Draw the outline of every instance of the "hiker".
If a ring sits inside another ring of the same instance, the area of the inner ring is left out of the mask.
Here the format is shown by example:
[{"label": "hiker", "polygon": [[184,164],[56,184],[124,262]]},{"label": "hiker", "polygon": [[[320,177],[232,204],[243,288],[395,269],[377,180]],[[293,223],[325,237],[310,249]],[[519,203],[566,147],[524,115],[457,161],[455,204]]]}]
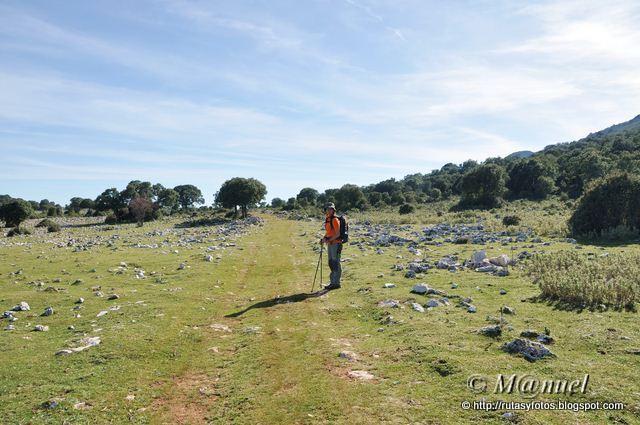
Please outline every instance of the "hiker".
[{"label": "hiker", "polygon": [[328,262],[330,270],[330,284],[324,287],[324,289],[331,290],[340,288],[341,270],[340,258],[342,250],[342,242],[341,235],[340,220],[335,214],[336,211],[334,203],[326,203],[324,210],[326,216],[325,221],[325,236],[320,240],[320,244],[327,243],[328,258]]}]

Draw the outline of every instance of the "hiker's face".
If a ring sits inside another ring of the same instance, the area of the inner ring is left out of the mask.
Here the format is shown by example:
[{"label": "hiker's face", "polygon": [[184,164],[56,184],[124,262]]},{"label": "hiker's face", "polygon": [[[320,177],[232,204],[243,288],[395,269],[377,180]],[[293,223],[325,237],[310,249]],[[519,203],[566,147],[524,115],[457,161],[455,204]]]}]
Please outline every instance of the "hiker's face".
[{"label": "hiker's face", "polygon": [[335,212],[333,208],[327,208],[325,211],[326,216],[330,216],[334,214],[334,212]]}]

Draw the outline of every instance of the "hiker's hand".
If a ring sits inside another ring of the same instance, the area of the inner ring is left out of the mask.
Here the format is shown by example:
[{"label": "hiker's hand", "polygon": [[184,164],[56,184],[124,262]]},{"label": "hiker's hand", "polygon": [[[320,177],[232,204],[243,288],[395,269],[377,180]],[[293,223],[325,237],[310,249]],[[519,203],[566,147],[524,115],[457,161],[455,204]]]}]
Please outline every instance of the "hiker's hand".
[{"label": "hiker's hand", "polygon": [[326,238],[322,238],[321,240],[320,238],[320,244],[322,245],[324,242],[325,244]]}]

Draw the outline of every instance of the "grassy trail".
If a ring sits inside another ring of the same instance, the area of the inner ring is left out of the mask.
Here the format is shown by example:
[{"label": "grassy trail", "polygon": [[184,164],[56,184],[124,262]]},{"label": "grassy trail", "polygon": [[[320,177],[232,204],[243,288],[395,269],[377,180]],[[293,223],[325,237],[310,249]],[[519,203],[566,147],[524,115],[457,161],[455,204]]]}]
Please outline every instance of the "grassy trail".
[{"label": "grassy trail", "polygon": [[[196,422],[210,420],[216,423],[301,423],[349,420],[337,412],[349,412],[347,401],[358,397],[345,378],[331,372],[326,360],[337,355],[329,340],[334,334],[334,324],[320,308],[327,297],[308,297],[311,287],[314,255],[305,243],[310,238],[298,236],[292,222],[270,219],[263,232],[248,239],[234,280],[225,287],[234,294],[241,294],[245,302],[233,303],[230,298],[211,320],[229,327],[233,332],[221,334],[217,332],[207,334],[207,341],[224,346],[216,350],[228,353],[221,366],[216,387],[220,389],[219,396],[201,410],[202,418],[191,416],[183,420]],[[183,419],[172,415],[178,410],[173,404],[184,402],[182,396],[167,401],[163,418],[167,423]],[[206,369],[190,368],[178,381],[208,374]]]}]

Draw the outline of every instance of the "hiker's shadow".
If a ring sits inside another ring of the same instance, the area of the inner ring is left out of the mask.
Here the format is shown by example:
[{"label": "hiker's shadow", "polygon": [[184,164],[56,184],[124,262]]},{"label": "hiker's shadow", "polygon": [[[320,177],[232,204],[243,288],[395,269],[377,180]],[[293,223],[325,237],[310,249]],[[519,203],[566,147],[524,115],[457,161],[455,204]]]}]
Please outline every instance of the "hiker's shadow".
[{"label": "hiker's shadow", "polygon": [[315,298],[323,295],[327,293],[327,289],[314,292],[310,293],[302,293],[281,297],[280,296],[267,300],[258,302],[254,304],[249,306],[244,309],[237,312],[225,315],[225,317],[230,318],[237,317],[242,315],[250,310],[258,308],[267,308],[275,306],[281,304],[286,304],[304,301],[309,298]]}]

